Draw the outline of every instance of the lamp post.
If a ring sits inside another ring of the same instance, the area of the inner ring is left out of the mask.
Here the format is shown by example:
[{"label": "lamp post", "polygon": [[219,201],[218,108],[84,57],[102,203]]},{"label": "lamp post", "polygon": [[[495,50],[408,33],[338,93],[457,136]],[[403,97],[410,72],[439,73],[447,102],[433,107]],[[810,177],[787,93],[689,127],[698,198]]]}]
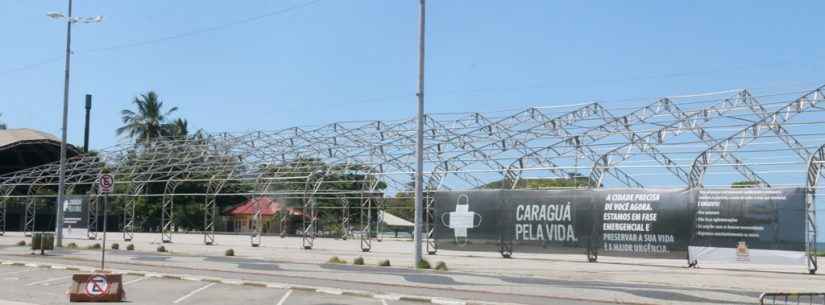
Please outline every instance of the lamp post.
[{"label": "lamp post", "polygon": [[63,208],[65,197],[65,172],[67,153],[67,127],[70,69],[71,43],[71,29],[73,23],[97,23],[102,22],[103,16],[85,17],[72,17],[72,0],[68,0],[68,16],[58,12],[50,12],[46,15],[52,19],[67,22],[66,54],[65,67],[64,89],[61,136],[60,156],[59,179],[56,218],[55,239],[56,247],[62,247],[63,231],[62,233],[63,219]]},{"label": "lamp post", "polygon": [[423,201],[423,171],[424,147],[423,143],[424,115],[424,76],[425,34],[425,14],[426,5],[425,0],[419,0],[419,18],[419,71],[417,100],[418,98],[417,109],[416,148],[415,196],[415,215],[414,219],[415,223],[414,230],[415,228],[414,239],[415,243],[414,266],[417,267],[422,258],[422,237],[423,223],[425,208]]}]

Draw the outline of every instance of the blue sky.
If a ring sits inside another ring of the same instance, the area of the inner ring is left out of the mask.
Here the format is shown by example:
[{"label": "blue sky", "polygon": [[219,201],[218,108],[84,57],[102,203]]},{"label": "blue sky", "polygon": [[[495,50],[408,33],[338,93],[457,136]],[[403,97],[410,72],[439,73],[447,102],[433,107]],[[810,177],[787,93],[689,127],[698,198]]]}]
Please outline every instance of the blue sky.
[{"label": "blue sky", "polygon": [[[305,3],[299,0],[223,2],[201,1],[125,1],[75,0],[75,16],[105,15],[103,24],[81,24],[74,29],[71,93],[70,142],[82,143],[82,101],[84,93],[94,93],[92,147],[101,148],[118,143],[113,130],[119,125],[119,109],[128,108],[134,95],[155,89],[167,104],[178,106],[191,127],[213,131],[272,130],[295,125],[311,125],[341,120],[401,118],[414,115],[417,61],[417,1],[349,1],[325,0],[290,12],[198,35],[110,50],[104,48],[155,39],[223,24]],[[819,15],[823,2],[787,4],[744,1],[691,1],[686,3],[655,1],[524,1],[511,2],[495,1],[429,1],[427,77],[428,111],[491,111],[537,105],[568,104],[596,99],[631,105],[648,103],[637,98],[741,88],[777,91],[814,87],[825,80],[821,59],[824,52]],[[59,134],[65,25],[48,19],[45,12],[67,10],[65,1],[3,0],[0,4],[0,109],[9,127],[31,127]],[[51,58],[46,64],[28,66]]]}]

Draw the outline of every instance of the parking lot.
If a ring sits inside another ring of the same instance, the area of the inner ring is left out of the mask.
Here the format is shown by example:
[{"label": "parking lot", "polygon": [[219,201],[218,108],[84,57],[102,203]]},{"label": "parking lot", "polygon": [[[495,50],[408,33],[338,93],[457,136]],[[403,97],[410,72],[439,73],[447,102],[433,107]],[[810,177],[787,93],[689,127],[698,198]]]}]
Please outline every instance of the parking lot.
[{"label": "parking lot", "polygon": [[[183,280],[124,275],[124,288],[126,292],[127,301],[132,304],[241,304],[294,305],[355,304],[398,305],[414,303],[392,300],[383,300],[353,296],[316,293],[304,291],[250,286],[231,285]],[[71,285],[71,277],[74,272],[70,271],[20,266],[12,266],[2,265],[0,269],[0,304],[27,305],[68,304],[67,291]]]}]

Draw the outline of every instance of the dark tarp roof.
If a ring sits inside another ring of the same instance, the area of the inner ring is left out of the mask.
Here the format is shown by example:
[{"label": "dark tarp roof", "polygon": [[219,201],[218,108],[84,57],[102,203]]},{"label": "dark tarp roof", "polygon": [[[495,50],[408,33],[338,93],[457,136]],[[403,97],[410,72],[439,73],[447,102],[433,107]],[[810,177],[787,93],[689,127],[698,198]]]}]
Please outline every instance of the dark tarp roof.
[{"label": "dark tarp roof", "polygon": [[[31,129],[8,129],[6,130],[0,130],[0,175],[36,166],[47,163],[59,161],[60,139],[51,134]],[[69,145],[67,151],[67,157],[71,158],[81,153],[76,147]]]}]

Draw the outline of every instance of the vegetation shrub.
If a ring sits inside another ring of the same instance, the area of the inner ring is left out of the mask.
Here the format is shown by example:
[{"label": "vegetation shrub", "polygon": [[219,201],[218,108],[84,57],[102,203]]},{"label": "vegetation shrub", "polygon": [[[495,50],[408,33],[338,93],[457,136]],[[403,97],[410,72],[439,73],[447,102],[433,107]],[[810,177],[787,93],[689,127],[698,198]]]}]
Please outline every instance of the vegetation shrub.
[{"label": "vegetation shrub", "polygon": [[234,256],[235,254],[235,253],[234,249],[227,249],[225,252],[225,256]]},{"label": "vegetation shrub", "polygon": [[136,247],[132,244],[128,244],[130,245],[127,245],[126,250],[129,251],[133,251],[135,248]]},{"label": "vegetation shrub", "polygon": [[344,264],[348,263],[344,260],[343,260],[336,256],[331,256],[327,262],[331,264]]},{"label": "vegetation shrub", "polygon": [[354,265],[364,265],[364,258],[362,257],[358,257],[354,259],[353,262]]},{"label": "vegetation shrub", "polygon": [[431,265],[426,259],[422,259],[417,263],[416,267],[419,269],[431,269]]},{"label": "vegetation shrub", "polygon": [[166,246],[161,246],[163,245],[159,246],[158,246],[156,250],[158,252],[167,252],[166,248],[164,247]]},{"label": "vegetation shrub", "polygon": [[119,250],[119,245],[118,243],[114,243],[111,245],[111,249],[115,250]]},{"label": "vegetation shrub", "polygon": [[448,271],[448,269],[446,263],[442,261],[438,261],[440,262],[437,262],[435,268],[433,269],[440,271]]},{"label": "vegetation shrub", "polygon": [[99,243],[95,243],[95,244],[87,246],[86,249],[93,250],[97,249],[101,249],[101,245]]},{"label": "vegetation shrub", "polygon": [[15,244],[18,246],[26,246],[26,241],[24,240],[20,240],[22,241],[19,241]]},{"label": "vegetation shrub", "polygon": [[77,249],[78,247],[78,246],[75,242],[71,242],[66,245],[66,248],[71,249]]},{"label": "vegetation shrub", "polygon": [[387,267],[391,266],[390,261],[387,259],[383,260],[378,263],[378,266]]}]

